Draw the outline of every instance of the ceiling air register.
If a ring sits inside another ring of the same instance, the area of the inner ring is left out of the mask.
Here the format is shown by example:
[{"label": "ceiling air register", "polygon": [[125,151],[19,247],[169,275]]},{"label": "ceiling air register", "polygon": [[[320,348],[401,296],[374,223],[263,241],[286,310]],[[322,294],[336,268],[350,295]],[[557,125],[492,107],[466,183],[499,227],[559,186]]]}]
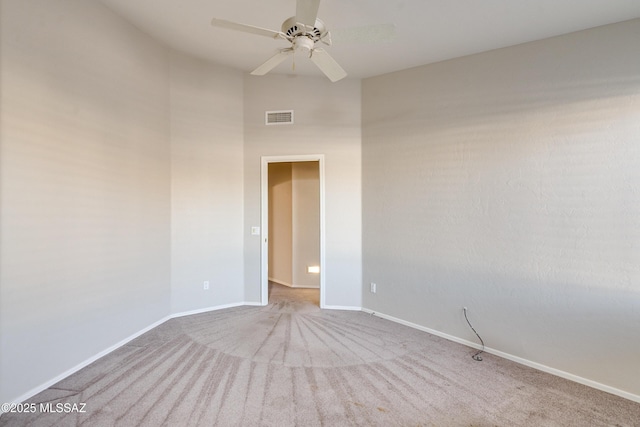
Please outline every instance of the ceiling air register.
[{"label": "ceiling air register", "polygon": [[293,124],[294,114],[293,110],[283,110],[279,111],[265,111],[265,125],[274,125]]}]

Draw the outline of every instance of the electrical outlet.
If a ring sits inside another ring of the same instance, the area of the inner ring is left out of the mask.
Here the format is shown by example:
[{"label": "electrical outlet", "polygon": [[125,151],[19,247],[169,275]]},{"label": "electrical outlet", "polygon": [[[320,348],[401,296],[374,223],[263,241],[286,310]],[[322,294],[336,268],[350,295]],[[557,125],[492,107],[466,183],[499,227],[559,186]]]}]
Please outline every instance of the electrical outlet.
[{"label": "electrical outlet", "polygon": [[203,290],[209,290],[209,281],[204,281],[203,284]]},{"label": "electrical outlet", "polygon": [[377,291],[377,287],[376,283],[372,282],[370,284],[370,292],[372,293],[376,293]]}]

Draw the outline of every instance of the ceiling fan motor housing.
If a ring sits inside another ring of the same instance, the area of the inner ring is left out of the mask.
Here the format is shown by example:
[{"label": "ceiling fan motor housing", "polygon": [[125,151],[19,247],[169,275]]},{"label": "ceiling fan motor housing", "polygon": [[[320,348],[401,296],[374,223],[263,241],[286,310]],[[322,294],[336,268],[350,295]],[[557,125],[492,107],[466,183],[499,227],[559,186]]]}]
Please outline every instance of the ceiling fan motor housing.
[{"label": "ceiling fan motor housing", "polygon": [[281,28],[283,33],[290,38],[295,38],[299,36],[305,36],[314,42],[314,43],[320,40],[326,35],[327,31],[324,23],[320,19],[316,19],[314,27],[312,28],[301,23],[296,22],[296,17],[294,16],[284,21]]}]

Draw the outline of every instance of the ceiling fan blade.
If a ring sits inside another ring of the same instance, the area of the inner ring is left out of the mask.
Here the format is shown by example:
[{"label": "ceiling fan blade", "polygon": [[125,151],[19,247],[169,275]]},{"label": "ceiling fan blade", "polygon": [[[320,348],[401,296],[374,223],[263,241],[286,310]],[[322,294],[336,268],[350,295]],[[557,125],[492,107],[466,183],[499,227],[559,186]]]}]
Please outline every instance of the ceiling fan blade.
[{"label": "ceiling fan blade", "polygon": [[296,7],[296,22],[303,24],[312,28],[315,27],[315,24],[318,12],[320,0],[297,0]]},{"label": "ceiling fan blade", "polygon": [[310,58],[327,77],[333,82],[335,82],[347,76],[347,74],[343,68],[325,51],[321,49],[314,49]]},{"label": "ceiling fan blade", "polygon": [[285,60],[289,55],[293,53],[293,49],[284,49],[277,54],[272,57],[253,71],[250,73],[253,75],[260,76],[264,75],[273,69]]},{"label": "ceiling fan blade", "polygon": [[255,34],[265,36],[271,38],[276,38],[280,37],[285,36],[282,32],[271,30],[253,26],[215,18],[213,18],[211,22],[212,26],[223,28]]}]

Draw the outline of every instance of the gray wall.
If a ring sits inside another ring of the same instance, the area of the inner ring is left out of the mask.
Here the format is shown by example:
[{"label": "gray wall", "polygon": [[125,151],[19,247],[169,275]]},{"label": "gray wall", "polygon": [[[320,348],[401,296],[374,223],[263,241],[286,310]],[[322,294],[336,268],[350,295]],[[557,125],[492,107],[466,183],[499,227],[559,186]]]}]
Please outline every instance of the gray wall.
[{"label": "gray wall", "polygon": [[38,386],[166,316],[170,306],[170,196],[169,79],[166,50],[94,1],[1,1],[1,140],[0,307],[0,401],[6,402]]},{"label": "gray wall", "polygon": [[[210,64],[173,52],[171,56],[171,222],[171,251],[172,255],[171,286],[172,313],[185,312],[244,301],[242,217],[243,219],[243,75],[234,70]],[[203,281],[210,281],[209,291],[203,289]]]},{"label": "gray wall", "polygon": [[[77,0],[37,1],[2,1],[0,209],[2,217],[0,238],[0,402],[12,401],[172,314],[244,302],[243,257],[243,76],[240,72],[199,61],[163,47],[96,2]],[[204,280],[210,281],[210,291],[203,291]]]},{"label": "gray wall", "polygon": [[[249,234],[251,226],[260,226],[260,178],[261,156],[274,156],[316,154],[325,154],[326,194],[326,305],[361,307],[361,301],[361,138],[361,85],[359,80],[344,80],[334,84],[323,78],[276,75],[258,77],[246,75],[244,89],[244,143],[245,281],[245,301],[260,302],[260,237]],[[295,125],[264,126],[264,115],[266,110],[284,110],[295,109]]]},{"label": "gray wall", "polygon": [[[640,107],[640,20],[636,20],[368,79],[363,81],[363,260],[363,306],[460,338],[477,341],[463,319],[462,306],[468,306],[471,320],[489,347],[640,396],[639,284],[640,280]],[[377,282],[377,295],[368,292],[370,281]]]}]

